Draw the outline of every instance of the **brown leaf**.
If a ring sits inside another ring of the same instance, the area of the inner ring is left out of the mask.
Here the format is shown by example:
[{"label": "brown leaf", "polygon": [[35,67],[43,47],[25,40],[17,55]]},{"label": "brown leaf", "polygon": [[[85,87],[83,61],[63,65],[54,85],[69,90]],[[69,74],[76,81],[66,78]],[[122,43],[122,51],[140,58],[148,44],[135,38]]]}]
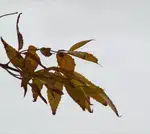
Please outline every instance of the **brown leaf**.
[{"label": "brown leaf", "polygon": [[18,27],[20,17],[22,13],[20,13],[17,18],[16,27],[17,32],[18,44],[18,51],[23,48],[23,37],[19,30],[19,25]]},{"label": "brown leaf", "polygon": [[60,67],[61,68],[67,71],[74,71],[75,67],[75,63],[73,58],[70,56],[64,53],[59,53],[56,55],[58,64]]},{"label": "brown leaf", "polygon": [[11,46],[6,42],[4,41],[2,37],[1,36],[1,40],[3,44],[8,57],[10,61],[14,66],[20,68],[21,70],[24,66],[24,59],[18,51]]},{"label": "brown leaf", "polygon": [[68,55],[69,54],[73,56],[75,56],[82,59],[93,62],[98,64],[98,59],[94,56],[91,54],[86,52],[74,51],[68,51]]},{"label": "brown leaf", "polygon": [[93,40],[94,39],[89,39],[91,40],[87,40],[81,41],[72,46],[72,47],[68,50],[73,51],[83,46],[89,42]]},{"label": "brown leaf", "polygon": [[52,55],[51,51],[50,53],[51,49],[52,48],[48,48],[42,47],[40,50],[40,51],[44,56],[48,57]]}]

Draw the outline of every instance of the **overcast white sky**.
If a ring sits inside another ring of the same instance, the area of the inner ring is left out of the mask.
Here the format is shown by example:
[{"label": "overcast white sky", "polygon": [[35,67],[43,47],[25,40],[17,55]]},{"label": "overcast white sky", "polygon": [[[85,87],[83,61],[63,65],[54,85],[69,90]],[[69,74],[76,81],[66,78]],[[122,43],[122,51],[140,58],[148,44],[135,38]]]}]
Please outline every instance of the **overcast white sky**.
[{"label": "overcast white sky", "polygon": [[[1,86],[0,103],[0,134],[17,134],[21,133],[26,134],[77,134],[145,134],[149,134],[150,130],[149,126],[150,122],[150,69],[150,0],[20,0],[0,0],[0,15],[12,12],[23,12],[20,22],[20,29],[24,36],[25,44],[25,49],[29,44],[33,44],[39,47],[44,46],[53,48],[54,49],[66,49],[78,41],[92,38],[96,39],[80,50],[94,53],[99,58],[99,62],[105,67],[102,68],[95,64],[88,63],[77,59],[77,70],[86,76],[95,83],[106,89],[106,91],[116,105],[122,117],[118,118],[108,107],[104,107],[100,104],[94,101],[94,113],[92,114],[82,111],[77,104],[75,104],[67,94],[64,95],[56,116],[53,116],[49,107],[47,106],[40,100],[36,103],[32,102],[31,92],[28,92],[27,97],[23,99],[23,91],[20,87],[20,82],[7,74],[4,70],[0,69],[0,82]],[[15,26],[16,20],[16,16],[11,16],[0,19],[0,35],[16,48],[17,44]],[[5,63],[7,59],[2,45],[0,45],[0,62]],[[55,63],[54,59],[48,59],[44,62],[48,65],[56,64]]]}]

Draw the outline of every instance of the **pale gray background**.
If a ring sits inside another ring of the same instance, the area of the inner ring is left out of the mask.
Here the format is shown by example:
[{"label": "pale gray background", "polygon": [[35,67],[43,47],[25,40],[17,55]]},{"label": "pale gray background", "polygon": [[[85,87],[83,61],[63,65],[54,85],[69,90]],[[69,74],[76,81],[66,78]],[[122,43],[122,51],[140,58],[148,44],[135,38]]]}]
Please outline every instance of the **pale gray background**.
[{"label": "pale gray background", "polygon": [[[118,108],[120,114],[123,115],[122,118],[117,118],[110,108],[104,107],[100,104],[94,101],[94,113],[92,114],[82,111],[77,104],[76,105],[66,93],[62,100],[56,116],[53,116],[50,109],[40,100],[36,103],[32,102],[31,92],[28,93],[25,99],[23,97],[23,91],[20,87],[20,82],[7,74],[4,70],[0,69],[0,84],[1,89],[0,98],[0,133],[7,134],[15,133],[32,134],[48,133],[55,134],[76,134],[74,133],[83,134],[149,134],[150,132],[150,76],[150,0],[0,0],[0,14],[2,14],[18,11],[23,13],[20,22],[20,29],[24,36],[26,49],[29,44],[34,44],[38,47],[44,46],[51,47],[56,50],[64,48],[67,49],[76,42],[82,40],[94,38],[95,40],[80,50],[94,53],[99,59],[100,63],[105,67],[102,68],[97,65],[82,61],[77,59],[77,70],[94,82],[104,88]],[[3,18],[0,19],[0,35],[16,48],[17,46],[16,33],[15,29],[16,15]],[[5,63],[7,59],[2,45],[0,45],[0,62]],[[48,65],[56,64],[54,58],[45,60],[44,63]]]}]

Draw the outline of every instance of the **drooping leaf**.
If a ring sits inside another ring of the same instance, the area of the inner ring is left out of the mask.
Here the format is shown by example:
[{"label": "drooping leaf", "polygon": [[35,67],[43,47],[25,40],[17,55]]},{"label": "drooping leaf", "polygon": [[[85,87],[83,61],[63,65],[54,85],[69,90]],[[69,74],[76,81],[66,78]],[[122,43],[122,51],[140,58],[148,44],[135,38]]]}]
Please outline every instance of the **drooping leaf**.
[{"label": "drooping leaf", "polygon": [[[47,96],[49,101],[50,107],[51,105],[52,114],[55,115],[56,113],[56,111],[60,102],[62,94],[63,94],[62,89],[63,91],[63,83],[61,83],[52,79],[51,80],[50,79],[46,85],[47,89]],[[61,76],[62,75],[58,72],[55,72],[56,77],[57,76]]]},{"label": "drooping leaf", "polygon": [[[76,72],[74,72],[75,77],[77,77],[80,81],[81,82],[85,83],[86,85],[86,86],[82,84],[82,88],[87,95],[91,97],[105,106],[107,106],[107,102],[102,98],[104,97],[101,97],[100,93],[103,93],[105,91],[103,89],[97,86],[91,82],[82,75]],[[76,83],[76,85],[80,85],[78,84]]]},{"label": "drooping leaf", "polygon": [[111,100],[105,92],[101,93],[100,94],[107,103],[115,113],[118,117],[121,117],[118,112],[117,109]]},{"label": "drooping leaf", "polygon": [[[52,114],[55,115],[56,113],[56,111],[60,102],[61,98],[61,95],[53,91],[55,90],[51,89],[51,87],[47,86],[48,87],[47,92],[47,94],[50,106],[51,106]],[[56,89],[61,91],[59,92],[62,92],[63,86],[63,84],[58,82],[55,82],[54,87]]]},{"label": "drooping leaf", "polygon": [[81,81],[86,83],[87,85],[87,87],[83,85],[82,86],[83,89],[86,94],[94,99],[99,102],[106,106],[109,105],[114,112],[115,112],[117,116],[119,116],[118,112],[115,106],[111,100],[108,96],[104,91],[103,89],[97,86],[91,82],[82,75],[76,72],[74,72],[74,75],[80,79]]},{"label": "drooping leaf", "polygon": [[47,101],[46,100],[42,95],[39,88],[38,87],[35,83],[33,83],[31,84],[32,90],[34,90],[35,93],[47,104]]},{"label": "drooping leaf", "polygon": [[58,64],[60,67],[61,68],[67,71],[74,71],[75,67],[75,63],[73,58],[70,56],[64,53],[59,53],[56,55]]},{"label": "drooping leaf", "polygon": [[[32,80],[32,85],[34,85],[34,84],[38,87],[39,91],[41,91],[43,87],[43,84],[39,79],[35,78]],[[34,103],[37,99],[38,95],[33,88],[32,86],[32,93],[34,101],[33,99]]]},{"label": "drooping leaf", "polygon": [[89,42],[93,40],[94,39],[89,39],[91,40],[87,40],[81,41],[73,45],[73,46],[68,50],[73,51],[83,46]]},{"label": "drooping leaf", "polygon": [[40,61],[40,59],[36,53],[37,48],[31,45],[28,47],[28,50],[25,57],[24,63],[24,67],[22,71],[22,78],[21,87],[23,87],[25,91],[24,96],[26,95],[27,90],[27,86],[29,82],[32,78],[32,73],[34,72],[38,65]]},{"label": "drooping leaf", "polygon": [[86,95],[80,87],[74,87],[71,83],[69,84],[65,84],[65,87],[67,92],[70,96],[82,109],[82,110],[86,111],[84,110],[87,109],[90,111],[91,111],[89,107],[91,107],[88,105],[90,105],[88,101],[88,99]]},{"label": "drooping leaf", "polygon": [[68,51],[68,55],[69,54],[76,57],[89,61],[93,62],[98,64],[98,59],[94,56],[91,54],[86,52],[74,51]]},{"label": "drooping leaf", "polygon": [[10,61],[14,66],[20,68],[21,70],[24,66],[24,59],[18,51],[11,46],[6,42],[4,41],[2,37],[1,36],[1,40],[3,44],[8,57]]},{"label": "drooping leaf", "polygon": [[19,25],[18,27],[19,23],[19,20],[22,13],[20,13],[17,18],[16,27],[17,32],[18,44],[18,51],[22,49],[23,47],[23,37],[19,30]]},{"label": "drooping leaf", "polygon": [[48,48],[42,47],[40,50],[40,51],[44,56],[48,57],[52,55],[51,51],[50,53],[51,49],[52,48]]}]

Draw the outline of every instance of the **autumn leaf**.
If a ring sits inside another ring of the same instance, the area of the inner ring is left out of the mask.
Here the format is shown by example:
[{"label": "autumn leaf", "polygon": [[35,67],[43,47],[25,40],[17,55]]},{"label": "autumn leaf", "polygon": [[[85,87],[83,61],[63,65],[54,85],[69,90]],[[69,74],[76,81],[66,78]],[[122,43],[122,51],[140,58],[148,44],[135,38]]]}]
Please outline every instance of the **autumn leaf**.
[{"label": "autumn leaf", "polygon": [[35,83],[33,83],[31,84],[32,90],[34,90],[35,93],[47,104],[47,101],[46,100],[42,95],[39,88],[38,87]]},{"label": "autumn leaf", "polygon": [[[49,103],[51,107],[52,113],[54,116],[56,113],[56,111],[60,102],[62,94],[58,94],[62,92],[63,88],[63,84],[59,82],[55,81],[51,81],[50,83],[46,85],[47,89],[47,95]],[[56,90],[53,89],[57,89],[57,93]],[[58,92],[59,91],[61,92]]]},{"label": "autumn leaf", "polygon": [[37,67],[40,62],[40,58],[39,57],[36,53],[37,48],[35,46],[31,45],[28,47],[28,50],[25,57],[25,63],[24,67],[26,71],[31,72],[33,72]]},{"label": "autumn leaf", "polygon": [[118,112],[117,109],[111,100],[105,92],[101,93],[100,94],[107,103],[116,114],[118,117],[121,117]]},{"label": "autumn leaf", "polygon": [[20,13],[17,18],[16,27],[17,32],[18,44],[18,52],[21,48],[22,50],[23,44],[23,37],[19,30],[19,25],[18,27],[19,23],[19,20],[22,13]]},{"label": "autumn leaf", "polygon": [[7,43],[7,42],[4,41],[2,37],[1,36],[1,40],[3,44],[8,57],[10,61],[14,66],[20,68],[21,70],[24,66],[24,59],[18,51]]},{"label": "autumn leaf", "polygon": [[82,86],[83,89],[86,94],[102,104],[106,106],[109,105],[114,112],[115,112],[117,116],[119,116],[118,112],[115,106],[111,100],[104,91],[103,89],[97,86],[91,82],[82,75],[76,72],[74,72],[74,75],[80,79],[81,81],[86,83],[87,85],[87,87],[83,85]]},{"label": "autumn leaf", "polygon": [[89,42],[93,40],[94,39],[89,39],[91,40],[87,40],[81,41],[73,45],[73,46],[68,50],[73,51],[83,46]]},{"label": "autumn leaf", "polygon": [[91,54],[86,52],[74,51],[68,51],[68,55],[69,54],[76,57],[89,61],[93,62],[98,64],[98,59],[94,56]]},{"label": "autumn leaf", "polygon": [[52,55],[51,51],[50,53],[51,49],[52,48],[48,48],[42,47],[40,50],[40,51],[44,56],[48,57]]},{"label": "autumn leaf", "polygon": [[[39,79],[35,78],[32,80],[32,85],[36,85],[38,87],[39,91],[41,91],[43,87],[43,84]],[[38,95],[33,88],[32,86],[32,93],[34,101],[33,99],[34,103],[37,99]]]},{"label": "autumn leaf", "polygon": [[86,108],[87,109],[92,112],[92,110],[90,110],[89,106],[90,108],[89,104],[90,105],[88,101],[88,99],[86,95],[81,88],[73,86],[70,82],[70,84],[65,84],[65,87],[67,92],[74,101],[81,107],[84,112]]},{"label": "autumn leaf", "polygon": [[67,71],[74,71],[75,67],[75,63],[73,58],[70,56],[64,53],[59,53],[56,55],[58,64],[60,67],[61,68]]},{"label": "autumn leaf", "polygon": [[24,67],[21,74],[22,76],[21,88],[22,87],[23,87],[25,91],[24,96],[26,95],[27,90],[27,86],[29,82],[32,78],[32,73],[34,72],[38,65],[40,61],[40,59],[36,53],[37,48],[31,45],[28,47],[28,50],[25,57],[24,63]]}]

